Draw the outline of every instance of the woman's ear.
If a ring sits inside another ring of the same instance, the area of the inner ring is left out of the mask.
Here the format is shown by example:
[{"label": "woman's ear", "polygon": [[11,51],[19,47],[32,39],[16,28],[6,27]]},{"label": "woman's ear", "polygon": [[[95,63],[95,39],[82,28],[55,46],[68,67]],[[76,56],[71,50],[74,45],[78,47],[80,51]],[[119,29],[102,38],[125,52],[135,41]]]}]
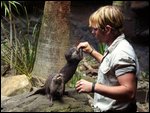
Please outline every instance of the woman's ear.
[{"label": "woman's ear", "polygon": [[106,25],[105,30],[106,34],[110,34],[110,33],[112,29],[113,28],[109,25]]}]

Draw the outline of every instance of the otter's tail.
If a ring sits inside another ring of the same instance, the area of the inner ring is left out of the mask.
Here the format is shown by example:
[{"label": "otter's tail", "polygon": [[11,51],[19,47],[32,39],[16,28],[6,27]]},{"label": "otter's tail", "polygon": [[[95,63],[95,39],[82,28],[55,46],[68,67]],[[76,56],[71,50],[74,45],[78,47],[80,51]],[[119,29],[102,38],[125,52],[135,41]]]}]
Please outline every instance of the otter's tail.
[{"label": "otter's tail", "polygon": [[29,97],[36,94],[40,94],[45,95],[46,94],[45,89],[45,87],[41,88],[35,91],[32,91],[34,92],[30,94],[26,97]]}]

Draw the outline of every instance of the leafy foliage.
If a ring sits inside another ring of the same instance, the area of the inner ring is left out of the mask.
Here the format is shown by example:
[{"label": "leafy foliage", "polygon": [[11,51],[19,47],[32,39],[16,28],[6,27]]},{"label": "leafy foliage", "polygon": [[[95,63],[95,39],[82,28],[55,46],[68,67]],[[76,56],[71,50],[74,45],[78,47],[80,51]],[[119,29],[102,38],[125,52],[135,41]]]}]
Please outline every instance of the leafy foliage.
[{"label": "leafy foliage", "polygon": [[75,73],[69,82],[68,85],[70,88],[75,88],[76,82],[81,79],[81,75],[82,77],[81,72],[80,74],[78,67]]},{"label": "leafy foliage", "polygon": [[105,51],[106,47],[106,44],[102,43],[99,43],[99,52],[103,55]]},{"label": "leafy foliage", "polygon": [[[17,9],[17,5],[15,5],[20,3],[13,1],[4,2],[6,1],[1,1],[1,8],[4,7],[5,9],[5,17],[3,17],[3,21],[1,21],[1,33],[2,31],[1,38],[1,49],[2,47],[1,54],[2,52],[1,60],[8,64],[12,65],[12,66],[16,73],[14,74],[26,74],[30,79],[31,77],[31,75],[30,74],[33,68],[34,63],[36,54],[36,50],[38,39],[39,30],[38,23],[34,24],[33,30],[29,28],[33,26],[33,25],[31,26],[26,8],[24,6],[24,10],[26,15],[26,20],[22,18],[17,17],[14,16],[9,8],[10,8],[10,3],[15,9],[16,7],[16,11],[19,12]],[[10,16],[14,18],[13,19],[17,20],[19,18],[19,24],[23,24],[24,25],[19,25],[17,26],[14,22],[10,22]],[[7,18],[7,14],[9,15],[9,19]],[[12,27],[9,27],[10,26]]]},{"label": "leafy foliage", "polygon": [[21,6],[21,4],[19,2],[15,1],[1,1],[1,10],[4,6],[5,14],[5,16],[9,15],[9,18],[11,16],[11,12],[10,7],[13,7],[16,11],[19,15],[19,13],[18,9],[16,5],[16,4]]},{"label": "leafy foliage", "polygon": [[147,81],[149,81],[149,72],[147,71],[148,72],[141,71],[141,76],[142,78],[140,79]]}]

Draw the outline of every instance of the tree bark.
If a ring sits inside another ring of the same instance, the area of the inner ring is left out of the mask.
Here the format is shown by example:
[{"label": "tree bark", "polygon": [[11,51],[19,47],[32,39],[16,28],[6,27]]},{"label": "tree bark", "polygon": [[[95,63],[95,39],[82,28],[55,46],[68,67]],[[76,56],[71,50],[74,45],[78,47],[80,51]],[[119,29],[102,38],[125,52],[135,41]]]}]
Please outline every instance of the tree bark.
[{"label": "tree bark", "polygon": [[66,62],[64,55],[69,46],[70,30],[69,20],[70,8],[70,1],[46,1],[45,4],[44,9],[44,13],[41,28],[39,36],[38,44],[37,49],[36,57],[33,70],[31,74],[34,76],[41,76],[46,77],[50,74],[59,72],[59,71],[63,66]]}]

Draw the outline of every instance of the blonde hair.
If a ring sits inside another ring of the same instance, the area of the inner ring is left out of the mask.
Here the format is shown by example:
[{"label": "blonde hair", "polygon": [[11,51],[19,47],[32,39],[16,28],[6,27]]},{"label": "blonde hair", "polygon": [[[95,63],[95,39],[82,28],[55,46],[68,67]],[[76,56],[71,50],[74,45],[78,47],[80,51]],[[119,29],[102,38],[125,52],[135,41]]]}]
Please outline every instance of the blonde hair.
[{"label": "blonde hair", "polygon": [[105,6],[101,7],[90,16],[89,21],[89,27],[93,27],[101,29],[104,29],[106,25],[109,25],[116,30],[119,30],[117,31],[122,32],[123,24],[123,15],[120,9],[116,6],[106,5],[108,6]]}]

